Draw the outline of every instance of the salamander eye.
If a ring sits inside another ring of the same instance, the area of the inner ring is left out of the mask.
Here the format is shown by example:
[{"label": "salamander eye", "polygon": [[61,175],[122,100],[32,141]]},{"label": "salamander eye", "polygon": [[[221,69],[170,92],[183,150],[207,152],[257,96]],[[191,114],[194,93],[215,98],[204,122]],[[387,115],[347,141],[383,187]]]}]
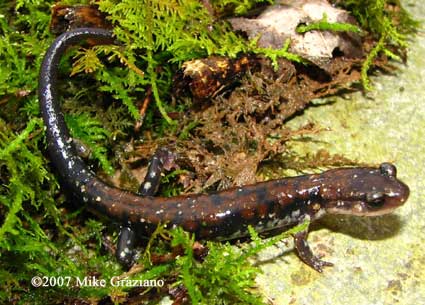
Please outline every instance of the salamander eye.
[{"label": "salamander eye", "polygon": [[371,192],[366,194],[366,202],[371,205],[375,207],[380,206],[384,203],[384,193],[380,192]]},{"label": "salamander eye", "polygon": [[388,177],[395,178],[397,173],[396,167],[393,164],[389,163],[382,163],[380,166],[380,170],[381,174],[386,176]]}]

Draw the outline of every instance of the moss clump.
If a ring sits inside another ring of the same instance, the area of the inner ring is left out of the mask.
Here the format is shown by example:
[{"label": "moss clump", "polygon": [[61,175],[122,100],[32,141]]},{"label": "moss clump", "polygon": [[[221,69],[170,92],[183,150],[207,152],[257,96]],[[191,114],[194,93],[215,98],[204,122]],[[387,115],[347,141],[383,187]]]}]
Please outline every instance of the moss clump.
[{"label": "moss clump", "polygon": [[349,23],[345,23],[335,22],[330,23],[326,14],[325,13],[320,21],[311,23],[307,25],[300,25],[296,28],[297,33],[303,33],[314,30],[324,31],[343,32],[352,32],[359,33],[361,32],[360,28],[354,25]]},{"label": "moss clump", "polygon": [[[193,304],[264,304],[262,297],[254,293],[256,285],[255,282],[256,275],[261,271],[258,267],[250,266],[249,260],[254,257],[263,250],[290,236],[307,228],[309,224],[306,222],[286,232],[267,240],[261,239],[255,231],[250,227],[250,231],[252,242],[245,247],[237,248],[229,244],[207,243],[208,250],[208,254],[201,263],[194,258],[193,250],[194,246],[194,240],[190,238],[187,233],[182,230],[177,230],[172,233],[173,238],[172,243],[173,246],[183,246],[185,255],[178,257],[176,262],[179,272],[179,280],[176,282],[184,285]],[[247,268],[240,268],[245,265]]]},{"label": "moss clump", "polygon": [[[236,54],[246,49],[235,34],[229,31],[225,32],[222,30],[223,24],[219,26],[214,25],[213,19],[199,1],[136,1],[132,0],[116,1],[107,0],[99,2],[99,9],[108,14],[112,24],[116,26],[114,31],[118,38],[126,47],[123,51],[125,57],[136,60],[135,50],[143,53],[137,58],[145,60],[140,65],[144,75],[137,74],[132,77],[141,85],[150,85],[158,109],[169,124],[173,121],[168,117],[166,107],[163,103],[164,96],[161,92],[169,92],[164,87],[163,78],[167,79],[168,69],[164,69],[168,62],[177,62],[188,58],[201,57],[214,53],[223,55]],[[209,26],[213,27],[212,31],[207,30]]]},{"label": "moss clump", "polygon": [[374,60],[381,52],[390,58],[400,60],[400,57],[397,52],[407,47],[407,34],[412,33],[417,30],[418,22],[412,19],[409,15],[403,8],[399,0],[376,0],[372,1],[368,0],[341,0],[336,3],[348,10],[356,17],[362,28],[366,30],[374,36],[376,42],[369,52],[367,57],[362,66],[362,76],[363,86],[367,89],[371,88],[367,73],[370,69]]}]

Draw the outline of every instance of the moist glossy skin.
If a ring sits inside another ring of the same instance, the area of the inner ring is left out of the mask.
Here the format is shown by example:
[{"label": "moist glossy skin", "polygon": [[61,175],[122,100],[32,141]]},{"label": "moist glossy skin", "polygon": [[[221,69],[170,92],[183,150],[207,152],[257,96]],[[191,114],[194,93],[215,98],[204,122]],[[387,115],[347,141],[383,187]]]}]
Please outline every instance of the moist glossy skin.
[{"label": "moist glossy skin", "polygon": [[[314,220],[327,213],[349,214],[363,216],[373,216],[389,213],[405,202],[409,194],[409,188],[396,178],[396,170],[394,166],[385,162],[378,168],[345,168],[330,170],[321,174],[300,176],[269,181],[227,190],[211,194],[197,194],[165,198],[139,195],[110,186],[101,181],[86,165],[76,152],[63,118],[59,103],[57,89],[57,71],[59,61],[68,46],[76,44],[87,38],[103,43],[113,43],[113,36],[108,30],[89,28],[82,28],[65,33],[57,38],[46,53],[41,69],[39,81],[39,98],[42,115],[47,127],[46,132],[51,159],[63,178],[64,185],[91,207],[122,223],[128,223],[148,234],[154,230],[159,223],[166,223],[169,227],[180,226],[202,239],[230,239],[246,236],[248,224],[252,226],[258,231],[262,232],[297,224],[307,219]],[[318,271],[329,263],[321,261],[312,254],[306,242],[307,233],[303,232],[296,237],[296,248],[301,259]],[[154,194],[148,189],[154,186],[147,179],[143,185],[143,194]]]},{"label": "moist glossy skin", "polygon": [[79,192],[84,201],[90,202],[103,212],[122,221],[129,221],[149,231],[153,229],[159,222],[182,226],[186,230],[194,233],[200,238],[231,239],[247,235],[247,226],[251,225],[261,232],[298,223],[307,217],[312,220],[319,218],[327,212],[365,216],[374,216],[388,213],[404,203],[409,193],[408,188],[393,176],[388,176],[380,170],[389,164],[383,164],[380,169],[372,168],[346,168],[327,171],[321,174],[301,176],[268,181],[211,194],[199,194],[180,196],[169,198],[143,197],[108,186],[94,178],[84,185],[84,192]]}]

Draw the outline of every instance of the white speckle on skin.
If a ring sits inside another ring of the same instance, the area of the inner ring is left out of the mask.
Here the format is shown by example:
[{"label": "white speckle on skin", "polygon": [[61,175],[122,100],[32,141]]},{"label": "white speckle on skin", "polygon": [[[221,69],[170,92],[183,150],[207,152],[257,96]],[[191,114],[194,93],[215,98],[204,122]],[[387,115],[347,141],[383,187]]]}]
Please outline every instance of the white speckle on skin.
[{"label": "white speckle on skin", "polygon": [[147,219],[141,218],[140,221],[142,223],[144,223],[146,220]]},{"label": "white speckle on skin", "polygon": [[221,211],[217,213],[216,212],[216,217],[221,218],[227,216],[225,215],[230,215],[231,213],[231,211],[229,210],[224,211],[226,212],[221,212]]},{"label": "white speckle on skin", "polygon": [[291,215],[293,219],[294,218],[297,218],[300,214],[300,210],[295,210],[297,211],[293,211]]},{"label": "white speckle on skin", "polygon": [[152,171],[149,175],[150,178],[155,178],[156,176],[156,172],[154,171]]},{"label": "white speckle on skin", "polygon": [[143,187],[144,189],[144,190],[148,191],[151,187],[151,182],[147,181],[148,182],[145,182]]},{"label": "white speckle on skin", "polygon": [[320,190],[319,187],[316,186],[309,190],[309,191],[313,196],[317,196],[318,195]]},{"label": "white speckle on skin", "polygon": [[180,209],[178,212],[178,215],[182,215],[183,213]]},{"label": "white speckle on skin", "polygon": [[164,212],[164,210],[162,209],[157,211],[156,210],[156,214],[160,214]]},{"label": "white speckle on skin", "polygon": [[74,165],[74,164],[73,160],[69,160],[71,161],[68,161],[68,169],[73,169]]},{"label": "white speckle on skin", "polygon": [[97,196],[95,200],[98,202],[102,201],[101,200],[101,197],[99,196]]}]

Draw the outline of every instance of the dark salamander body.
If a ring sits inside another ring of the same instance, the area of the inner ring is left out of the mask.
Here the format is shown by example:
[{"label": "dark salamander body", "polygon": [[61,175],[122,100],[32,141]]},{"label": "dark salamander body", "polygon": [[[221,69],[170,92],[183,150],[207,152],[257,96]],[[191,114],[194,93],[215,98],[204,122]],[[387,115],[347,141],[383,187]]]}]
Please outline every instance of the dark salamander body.
[{"label": "dark salamander body", "polygon": [[[373,216],[389,213],[404,203],[409,195],[409,188],[396,178],[396,169],[392,164],[384,163],[378,168],[365,167],[333,169],[322,173],[274,180],[227,190],[211,194],[196,194],[165,198],[149,196],[143,196],[109,186],[100,180],[77,154],[66,126],[60,107],[57,89],[59,61],[68,47],[88,38],[103,43],[113,43],[113,37],[110,31],[92,28],[81,28],[63,34],[56,39],[46,53],[41,69],[39,81],[39,99],[42,113],[47,129],[48,148],[52,161],[60,173],[66,186],[92,208],[122,223],[130,223],[132,227],[138,228],[147,233],[152,232],[159,223],[166,223],[169,227],[180,226],[202,239],[231,239],[246,236],[249,224],[259,232],[263,232],[298,224],[306,219],[314,220],[327,213]],[[322,267],[330,264],[320,260],[313,255],[306,241],[307,232],[301,232],[295,236],[295,246],[301,259],[320,272]],[[145,182],[144,187],[147,195],[151,186],[149,182]],[[151,177],[156,175],[153,170]]]}]

